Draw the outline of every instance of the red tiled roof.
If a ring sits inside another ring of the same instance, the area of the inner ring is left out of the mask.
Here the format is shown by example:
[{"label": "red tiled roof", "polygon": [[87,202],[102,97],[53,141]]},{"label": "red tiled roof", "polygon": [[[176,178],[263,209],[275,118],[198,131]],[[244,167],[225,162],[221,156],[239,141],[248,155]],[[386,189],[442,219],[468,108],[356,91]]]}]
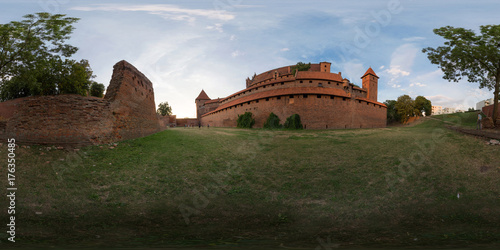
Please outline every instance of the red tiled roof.
[{"label": "red tiled roof", "polygon": [[[266,91],[253,94],[237,99],[219,106],[216,110],[203,115],[204,116],[226,108],[247,102],[260,99],[278,96],[288,95],[307,94],[316,94],[331,95],[350,98],[350,94],[341,89],[333,88],[311,87],[294,87],[290,88],[280,89]],[[356,99],[379,105],[386,107],[384,104],[377,102],[364,98],[356,98]]]},{"label": "red tiled roof", "polygon": [[205,104],[216,103],[220,102],[222,99],[223,98],[219,98],[211,100],[205,102]]},{"label": "red tiled roof", "polygon": [[202,90],[199,95],[195,100],[211,100],[208,96],[204,91],[205,90]]},{"label": "red tiled roof", "polygon": [[365,77],[366,75],[370,74],[378,78],[379,78],[375,73],[371,67],[370,67],[361,78]]}]

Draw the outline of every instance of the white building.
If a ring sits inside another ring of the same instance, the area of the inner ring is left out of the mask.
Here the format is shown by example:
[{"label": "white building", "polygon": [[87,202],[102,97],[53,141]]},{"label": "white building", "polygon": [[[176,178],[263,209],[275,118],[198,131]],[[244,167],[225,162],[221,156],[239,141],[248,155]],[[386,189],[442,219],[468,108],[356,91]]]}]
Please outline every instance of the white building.
[{"label": "white building", "polygon": [[432,115],[438,115],[442,114],[442,106],[432,106]]},{"label": "white building", "polygon": [[[489,98],[491,99],[488,99],[481,101],[477,103],[476,104],[476,110],[481,110],[483,107],[491,105],[494,103],[494,98]],[[500,99],[499,102],[500,104]]]},{"label": "white building", "polygon": [[443,108],[443,109],[442,113],[445,114],[450,114],[455,113],[455,108]]}]

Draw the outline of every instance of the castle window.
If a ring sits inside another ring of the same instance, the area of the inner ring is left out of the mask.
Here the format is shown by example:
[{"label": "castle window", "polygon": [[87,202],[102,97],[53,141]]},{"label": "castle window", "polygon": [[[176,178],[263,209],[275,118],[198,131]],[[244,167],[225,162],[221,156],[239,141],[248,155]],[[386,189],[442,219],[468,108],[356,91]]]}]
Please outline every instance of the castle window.
[{"label": "castle window", "polygon": [[274,82],[273,84],[270,86],[274,86]]},{"label": "castle window", "polygon": [[250,103],[251,102],[247,102],[248,106]]},{"label": "castle window", "polygon": [[321,98],[321,95],[317,95],[317,98]]},{"label": "castle window", "polygon": [[276,98],[279,100],[282,98],[279,96]]},{"label": "castle window", "polygon": [[318,83],[318,87],[323,87],[322,83]]},{"label": "castle window", "polygon": [[269,98],[266,98],[266,101],[269,101]]},{"label": "castle window", "polygon": [[258,90],[260,88],[258,87],[254,90]]},{"label": "castle window", "polygon": [[294,97],[294,95],[291,95],[288,97],[293,99]]},{"label": "castle window", "polygon": [[368,101],[367,104],[368,105],[369,105]]},{"label": "castle window", "polygon": [[334,96],[330,96],[330,99],[334,99]]},{"label": "castle window", "polygon": [[310,80],[309,83],[312,83],[312,80]]},{"label": "castle window", "polygon": [[302,79],[300,82],[301,83],[303,83]]},{"label": "castle window", "polygon": [[361,100],[357,101],[360,103],[361,103]]},{"label": "castle window", "polygon": [[256,103],[259,103],[259,100],[256,100]]},{"label": "castle window", "polygon": [[330,80],[329,82],[328,80],[328,84],[331,84]]},{"label": "castle window", "polygon": [[344,97],[343,100],[344,101],[347,99]]},{"label": "castle window", "polygon": [[281,82],[281,85],[284,85],[284,82]]},{"label": "castle window", "polygon": [[265,84],[263,87],[264,88],[266,88]]},{"label": "castle window", "polygon": [[303,98],[307,98],[308,96],[309,95],[305,94],[304,93]]}]

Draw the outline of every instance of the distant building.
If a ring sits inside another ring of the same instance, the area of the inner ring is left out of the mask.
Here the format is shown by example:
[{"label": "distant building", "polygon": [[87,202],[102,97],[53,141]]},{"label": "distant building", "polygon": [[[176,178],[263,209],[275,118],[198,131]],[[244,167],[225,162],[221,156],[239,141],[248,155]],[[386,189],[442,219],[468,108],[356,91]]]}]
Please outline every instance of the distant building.
[{"label": "distant building", "polygon": [[432,115],[438,115],[442,114],[443,110],[442,111],[442,106],[432,106]]},{"label": "distant building", "polygon": [[481,101],[477,103],[476,104],[476,110],[481,110],[483,107],[491,105],[494,103],[494,98],[489,98],[491,99],[488,99]]},{"label": "distant building", "polygon": [[450,114],[455,113],[455,108],[443,108],[442,114]]}]

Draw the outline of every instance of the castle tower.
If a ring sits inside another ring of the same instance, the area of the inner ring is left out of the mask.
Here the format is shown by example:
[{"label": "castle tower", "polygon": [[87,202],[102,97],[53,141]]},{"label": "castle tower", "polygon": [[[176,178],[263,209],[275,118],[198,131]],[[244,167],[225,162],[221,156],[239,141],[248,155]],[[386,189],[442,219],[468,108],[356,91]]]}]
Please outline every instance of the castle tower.
[{"label": "castle tower", "polygon": [[204,105],[207,101],[211,100],[206,93],[202,90],[199,95],[195,100],[195,101],[197,108],[197,118],[200,123],[201,120],[201,116],[206,113],[206,111]]},{"label": "castle tower", "polygon": [[375,73],[371,67],[370,67],[362,77],[361,76],[362,82],[362,87],[367,90],[367,99],[377,102],[378,88],[378,78],[379,78]]},{"label": "castle tower", "polygon": [[330,73],[331,65],[331,63],[327,62],[320,62],[320,72],[325,72]]}]

